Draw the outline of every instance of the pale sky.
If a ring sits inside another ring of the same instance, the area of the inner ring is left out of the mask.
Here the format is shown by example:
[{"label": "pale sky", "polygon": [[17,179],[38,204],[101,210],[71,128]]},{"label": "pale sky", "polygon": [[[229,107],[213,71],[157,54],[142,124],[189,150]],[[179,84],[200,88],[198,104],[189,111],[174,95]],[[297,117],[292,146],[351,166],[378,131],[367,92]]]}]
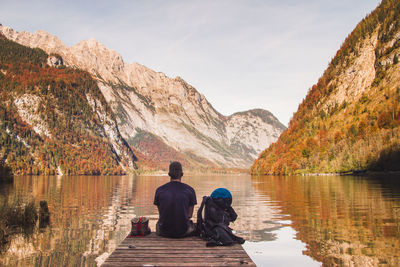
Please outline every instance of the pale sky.
[{"label": "pale sky", "polygon": [[62,1],[52,0],[38,1],[0,0],[0,23],[20,31],[25,30],[31,32],[43,30],[55,35],[69,46],[90,38],[94,38],[122,55],[124,61],[128,63],[137,62],[171,77],[180,76],[206,97],[216,110],[225,115],[254,108],[262,108],[270,111],[286,126],[311,86],[315,84],[346,37],[362,19],[379,4],[378,0],[227,0],[134,0]]}]

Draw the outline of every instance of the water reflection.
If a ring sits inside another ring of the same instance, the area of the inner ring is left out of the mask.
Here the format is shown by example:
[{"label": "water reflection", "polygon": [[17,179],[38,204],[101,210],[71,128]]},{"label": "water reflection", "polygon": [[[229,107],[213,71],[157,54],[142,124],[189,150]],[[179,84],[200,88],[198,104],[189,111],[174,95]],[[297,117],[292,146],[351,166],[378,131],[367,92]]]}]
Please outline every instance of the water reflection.
[{"label": "water reflection", "polygon": [[50,226],[42,231],[38,231],[27,239],[20,235],[16,236],[12,239],[7,253],[2,255],[1,264],[8,266],[28,266],[39,265],[62,266],[73,265],[94,266],[96,257],[101,253],[114,248],[119,241],[124,237],[127,230],[127,225],[130,215],[124,215],[124,208],[130,201],[131,195],[127,189],[133,186],[132,178],[128,177],[19,177],[15,179],[13,193],[31,195],[37,200],[46,200],[49,204],[49,208],[51,213]]},{"label": "water reflection", "polygon": [[296,238],[307,244],[304,254],[310,256],[328,266],[400,266],[400,228],[399,219],[400,197],[392,187],[383,187],[378,180],[365,177],[332,177],[268,177],[254,178],[259,182],[254,184],[257,194],[264,195],[280,203],[282,214],[287,215],[292,222],[291,226],[297,231]]},{"label": "water reflection", "polygon": [[[314,264],[355,266],[399,265],[399,230],[399,196],[393,185],[388,182],[384,185],[374,179],[351,177],[251,177],[247,175],[226,175],[224,176],[184,176],[184,181],[196,189],[198,204],[195,209],[195,215],[204,195],[210,195],[215,188],[226,187],[231,191],[234,198],[233,205],[239,216],[236,222],[230,226],[247,240],[245,248],[258,265],[298,265],[309,266]],[[13,238],[6,253],[0,256],[0,265],[11,266],[94,266],[101,263],[125,237],[130,229],[130,219],[136,216],[146,216],[150,218],[150,228],[154,230],[158,214],[153,202],[155,189],[170,179],[164,176],[125,176],[121,177],[17,177],[12,186],[1,188],[0,197],[16,194],[31,195],[37,202],[47,200],[51,214],[50,226],[42,230],[37,229],[30,237],[19,235]]]}]

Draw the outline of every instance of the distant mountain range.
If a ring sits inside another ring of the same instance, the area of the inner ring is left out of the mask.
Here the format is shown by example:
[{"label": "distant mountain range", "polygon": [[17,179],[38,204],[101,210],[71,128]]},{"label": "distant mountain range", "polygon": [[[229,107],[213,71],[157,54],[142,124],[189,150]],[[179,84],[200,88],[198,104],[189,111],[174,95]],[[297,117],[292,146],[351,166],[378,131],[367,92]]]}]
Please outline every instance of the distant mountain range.
[{"label": "distant mountain range", "polygon": [[83,41],[69,48],[56,37],[44,31],[38,31],[33,34],[24,31],[18,32],[9,27],[0,26],[1,46],[0,76],[2,83],[2,104],[3,114],[1,118],[2,132],[0,156],[18,173],[35,173],[102,174],[123,173],[132,168],[149,169],[165,169],[171,160],[178,160],[188,167],[196,169],[211,168],[248,168],[262,150],[274,142],[285,128],[269,111],[258,109],[235,113],[228,117],[217,112],[202,94],[178,76],[173,79],[137,63],[126,64],[118,53],[109,49],[94,39]]},{"label": "distant mountain range", "polygon": [[318,82],[310,90],[291,120],[288,129],[284,131],[277,141],[266,149],[255,162],[252,167],[252,174],[278,174],[343,172],[373,170],[377,171],[400,170],[400,66],[399,62],[400,54],[400,0],[383,0],[375,10],[359,23],[343,44]]}]

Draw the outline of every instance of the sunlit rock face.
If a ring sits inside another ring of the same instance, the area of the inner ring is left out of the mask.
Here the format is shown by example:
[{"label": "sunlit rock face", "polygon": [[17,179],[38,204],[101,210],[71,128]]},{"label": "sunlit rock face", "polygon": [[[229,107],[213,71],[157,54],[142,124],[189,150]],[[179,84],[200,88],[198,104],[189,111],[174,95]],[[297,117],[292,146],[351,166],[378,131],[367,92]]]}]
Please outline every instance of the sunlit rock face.
[{"label": "sunlit rock face", "polygon": [[322,75],[310,89],[290,121],[288,130],[281,134],[278,140],[261,153],[250,170],[254,174],[286,174],[309,173],[341,173],[361,170],[378,171],[400,171],[399,157],[400,153],[398,145],[400,133],[400,66],[399,62],[400,54],[400,1],[382,0],[378,7],[363,19],[346,38]]},{"label": "sunlit rock face", "polygon": [[[180,77],[170,78],[163,73],[157,72],[137,63],[127,64],[117,52],[109,49],[94,39],[83,41],[72,47],[68,47],[56,37],[44,31],[38,31],[33,34],[25,31],[18,32],[8,27],[0,26],[0,30],[6,37],[19,43],[31,47],[38,47],[50,54],[57,54],[61,56],[63,64],[86,70],[97,79],[100,89],[116,115],[120,132],[129,144],[148,158],[165,158],[159,162],[163,167],[167,166],[170,159],[179,159],[189,166],[240,167],[249,167],[258,154],[276,140],[285,127],[269,112],[264,110],[252,110],[231,115],[227,117],[215,110],[205,97]],[[142,136],[151,137],[152,142]],[[55,59],[51,63],[56,64]]]}]

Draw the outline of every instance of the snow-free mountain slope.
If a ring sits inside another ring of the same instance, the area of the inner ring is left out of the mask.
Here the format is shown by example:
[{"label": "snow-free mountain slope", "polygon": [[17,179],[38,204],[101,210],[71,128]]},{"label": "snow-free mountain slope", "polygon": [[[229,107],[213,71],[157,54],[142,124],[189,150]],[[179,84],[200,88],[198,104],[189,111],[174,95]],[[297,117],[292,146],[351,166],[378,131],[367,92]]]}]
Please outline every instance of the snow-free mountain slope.
[{"label": "snow-free mountain slope", "polygon": [[278,141],[265,150],[255,162],[251,169],[254,174],[274,174],[344,172],[366,170],[400,170],[400,64],[398,63],[400,55],[400,1],[390,0],[383,0],[379,6],[369,15],[359,23],[343,44],[316,85],[311,88],[292,119],[287,130],[279,137]]},{"label": "snow-free mountain slope", "polygon": [[[216,111],[204,96],[180,77],[170,78],[161,72],[157,72],[137,63],[127,64],[117,52],[109,49],[94,39],[83,41],[72,47],[67,47],[59,39],[44,31],[38,31],[32,34],[24,31],[17,32],[8,27],[0,27],[0,31],[8,38],[26,46],[41,48],[50,54],[60,55],[65,65],[79,68],[90,72],[96,80],[106,100],[116,115],[119,129],[123,137],[135,148],[150,158],[164,156],[163,167],[168,164],[172,157],[180,155],[180,159],[193,166],[242,167],[249,167],[252,162],[264,148],[274,141],[285,128],[273,115],[266,111],[257,110],[242,112],[226,117]],[[153,136],[157,141],[150,144],[141,144],[149,138],[139,139],[145,132],[147,136]]]}]

